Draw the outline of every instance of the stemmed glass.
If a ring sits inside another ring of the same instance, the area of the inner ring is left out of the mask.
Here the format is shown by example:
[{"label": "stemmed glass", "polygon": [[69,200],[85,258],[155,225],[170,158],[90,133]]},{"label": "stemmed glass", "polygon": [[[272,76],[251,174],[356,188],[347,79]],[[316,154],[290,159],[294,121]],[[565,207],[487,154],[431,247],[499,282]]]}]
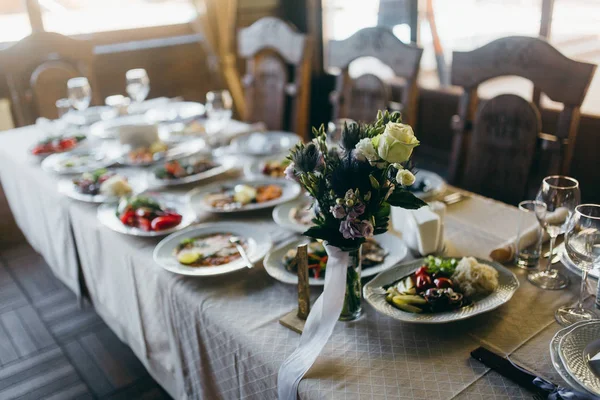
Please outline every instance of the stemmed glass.
[{"label": "stemmed glass", "polygon": [[83,77],[78,77],[76,78],[72,78],[67,81],[68,95],[69,100],[72,106],[79,111],[84,111],[89,107],[91,100],[91,88],[87,78]]},{"label": "stemmed glass", "polygon": [[145,100],[149,93],[150,89],[150,85],[148,76],[146,70],[141,68],[129,70],[126,73],[126,91],[131,99],[135,102],[139,103]]},{"label": "stemmed glass", "polygon": [[208,118],[209,126],[207,126],[210,135],[218,132],[223,129],[232,116],[232,99],[230,93],[226,89],[221,91],[211,91],[206,94],[206,113]]},{"label": "stemmed glass", "polygon": [[544,178],[536,199],[546,205],[545,210],[542,207],[536,208],[536,216],[542,227],[550,237],[550,256],[545,270],[531,273],[528,276],[528,280],[533,284],[543,289],[556,290],[565,288],[568,284],[569,280],[566,276],[555,269],[551,268],[551,262],[556,240],[559,235],[565,233],[569,222],[569,218],[580,201],[580,193],[578,181],[570,177],[554,175]]},{"label": "stemmed glass", "polygon": [[582,321],[594,319],[598,316],[592,311],[584,308],[583,303],[587,289],[587,279],[589,270],[595,265],[593,264],[600,262],[600,205],[594,204],[584,204],[576,207],[575,211],[570,220],[568,229],[565,235],[565,247],[567,254],[572,261],[582,269],[582,276],[579,300],[576,306],[572,307],[567,306],[563,306],[558,309],[555,314],[555,318],[561,325],[566,326]]}]

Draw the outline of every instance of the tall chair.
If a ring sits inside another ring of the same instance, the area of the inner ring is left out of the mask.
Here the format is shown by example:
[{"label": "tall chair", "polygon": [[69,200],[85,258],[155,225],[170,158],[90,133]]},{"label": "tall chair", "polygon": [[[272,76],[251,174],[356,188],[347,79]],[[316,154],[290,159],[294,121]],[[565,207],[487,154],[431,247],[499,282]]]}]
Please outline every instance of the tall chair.
[{"label": "tall chair", "polygon": [[238,34],[238,54],[246,60],[246,73],[243,80],[245,90],[248,121],[253,122],[264,122],[269,130],[290,130],[305,138],[309,138],[309,108],[311,68],[309,59],[311,43],[307,36],[298,32],[291,24],[273,17],[264,17],[248,27],[241,29]]},{"label": "tall chair", "polygon": [[[480,48],[467,52],[454,52],[451,77],[452,84],[463,87],[464,92],[460,99],[458,113],[452,120],[454,134],[449,173],[450,182],[485,195],[512,203],[520,201],[527,191],[528,185],[538,187],[540,176],[557,173],[567,174],[573,154],[580,114],[580,109],[595,71],[596,65],[570,60],[544,40],[532,37],[513,36],[496,40]],[[542,133],[538,108],[533,104],[515,95],[502,95],[487,101],[478,107],[477,89],[481,83],[494,78],[508,75],[518,76],[529,80],[552,100],[563,104],[554,136]],[[536,146],[541,151],[536,155]]]},{"label": "tall chair", "polygon": [[[333,67],[341,70],[341,74],[337,77],[336,88],[330,97],[334,110],[334,119],[343,118],[349,118],[360,121],[367,121],[372,120],[378,110],[388,109],[402,112],[404,122],[414,125],[416,121],[418,92],[417,85],[417,78],[423,49],[412,45],[405,44],[394,35],[390,29],[383,27],[364,28],[346,39],[339,41],[330,41],[327,46],[329,67]],[[400,104],[391,101],[391,90],[389,82],[385,82],[379,77],[373,74],[364,74],[352,79],[349,73],[349,68],[352,61],[363,57],[373,57],[390,67],[396,77],[405,79],[405,83],[402,93],[402,100]]]},{"label": "tall chair", "polygon": [[35,32],[8,48],[0,51],[0,74],[5,76],[9,88],[14,115],[18,127],[34,123],[37,117],[57,118],[57,112],[55,106],[56,100],[66,96],[67,92],[66,83],[69,78],[80,76],[86,76],[90,81],[94,98],[97,99],[97,88],[94,77],[93,70],[94,53],[92,44],[86,41],[73,39],[56,33],[46,32]]}]

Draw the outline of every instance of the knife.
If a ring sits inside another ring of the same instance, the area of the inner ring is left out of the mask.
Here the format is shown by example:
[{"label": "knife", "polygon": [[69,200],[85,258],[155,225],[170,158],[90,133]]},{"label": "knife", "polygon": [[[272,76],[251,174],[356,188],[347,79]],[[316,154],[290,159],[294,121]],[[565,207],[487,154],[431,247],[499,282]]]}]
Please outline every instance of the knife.
[{"label": "knife", "polygon": [[552,390],[546,390],[534,384],[533,382],[538,376],[517,365],[511,361],[495,353],[484,347],[479,347],[471,352],[471,356],[485,365],[499,373],[503,376],[511,380],[528,390],[546,398],[552,393]]}]

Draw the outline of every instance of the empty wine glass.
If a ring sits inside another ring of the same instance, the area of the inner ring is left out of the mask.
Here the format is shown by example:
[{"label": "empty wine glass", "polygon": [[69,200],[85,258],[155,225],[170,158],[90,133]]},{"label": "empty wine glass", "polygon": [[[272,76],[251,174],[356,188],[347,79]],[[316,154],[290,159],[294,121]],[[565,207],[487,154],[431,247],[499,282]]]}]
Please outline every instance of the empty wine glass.
[{"label": "empty wine glass", "polygon": [[150,89],[149,79],[146,70],[141,68],[129,70],[126,73],[126,91],[131,99],[135,102],[139,103],[145,100],[149,93]]},{"label": "empty wine glass", "polygon": [[89,107],[91,100],[91,88],[87,78],[83,77],[76,77],[68,80],[67,84],[68,92],[68,97],[71,104],[75,109],[81,111],[85,110]]},{"label": "empty wine glass", "polygon": [[579,298],[576,306],[563,306],[558,309],[555,314],[555,318],[561,325],[566,326],[582,321],[594,319],[598,316],[591,310],[583,308],[583,304],[587,290],[587,281],[588,273],[595,263],[600,263],[600,205],[594,204],[584,204],[576,207],[575,211],[570,220],[568,229],[565,235],[565,247],[567,254],[573,263],[582,269],[582,278]]},{"label": "empty wine glass", "polygon": [[543,289],[556,290],[565,288],[568,284],[568,277],[561,273],[556,269],[551,268],[552,264],[551,260],[555,245],[556,239],[559,235],[565,233],[569,222],[569,219],[580,200],[579,182],[573,178],[555,175],[544,178],[536,199],[546,205],[545,210],[542,207],[536,208],[536,216],[542,227],[550,237],[550,256],[545,270],[530,273],[527,278],[531,283]]},{"label": "empty wine glass", "polygon": [[232,99],[230,93],[226,89],[221,91],[211,91],[206,94],[206,114],[208,119],[207,130],[210,135],[222,131],[232,116]]}]

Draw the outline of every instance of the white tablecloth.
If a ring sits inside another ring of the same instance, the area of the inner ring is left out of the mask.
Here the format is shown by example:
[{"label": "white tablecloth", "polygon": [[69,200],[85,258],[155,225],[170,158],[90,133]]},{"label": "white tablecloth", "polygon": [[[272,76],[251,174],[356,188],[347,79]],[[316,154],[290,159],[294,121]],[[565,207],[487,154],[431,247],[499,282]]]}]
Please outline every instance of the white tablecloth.
[{"label": "white tablecloth", "polygon": [[[75,290],[79,288],[78,271],[82,271],[93,304],[112,329],[130,346],[156,379],[177,399],[273,399],[276,394],[276,373],[281,363],[297,346],[299,335],[279,325],[278,319],[296,306],[296,287],[272,280],[262,267],[213,278],[186,278],[166,272],[152,261],[152,250],[159,240],[135,238],[110,231],[96,220],[96,206],[64,199],[56,191],[56,178],[42,171],[27,159],[27,149],[40,134],[32,127],[0,133],[0,177],[19,225],[32,245],[44,256],[57,276]],[[530,394],[469,358],[469,352],[482,344],[519,357],[530,366],[560,382],[548,361],[547,345],[552,332],[558,328],[552,314],[558,306],[574,300],[578,285],[575,276],[569,290],[556,292],[539,290],[528,283],[523,272],[515,269],[522,286],[510,302],[496,311],[456,324],[425,326],[405,324],[380,315],[366,305],[364,317],[354,322],[338,324],[323,353],[301,383],[299,390],[301,399],[360,398],[388,399],[405,398],[447,399],[452,398],[531,398]],[[517,212],[515,208],[477,196],[447,208],[446,238],[453,254],[486,257],[493,247],[514,235]],[[270,219],[270,211],[244,217],[248,222],[269,225],[274,239],[283,236]],[[215,221],[216,216],[202,215],[200,221]],[[183,187],[172,193],[183,193],[191,187]]]}]

